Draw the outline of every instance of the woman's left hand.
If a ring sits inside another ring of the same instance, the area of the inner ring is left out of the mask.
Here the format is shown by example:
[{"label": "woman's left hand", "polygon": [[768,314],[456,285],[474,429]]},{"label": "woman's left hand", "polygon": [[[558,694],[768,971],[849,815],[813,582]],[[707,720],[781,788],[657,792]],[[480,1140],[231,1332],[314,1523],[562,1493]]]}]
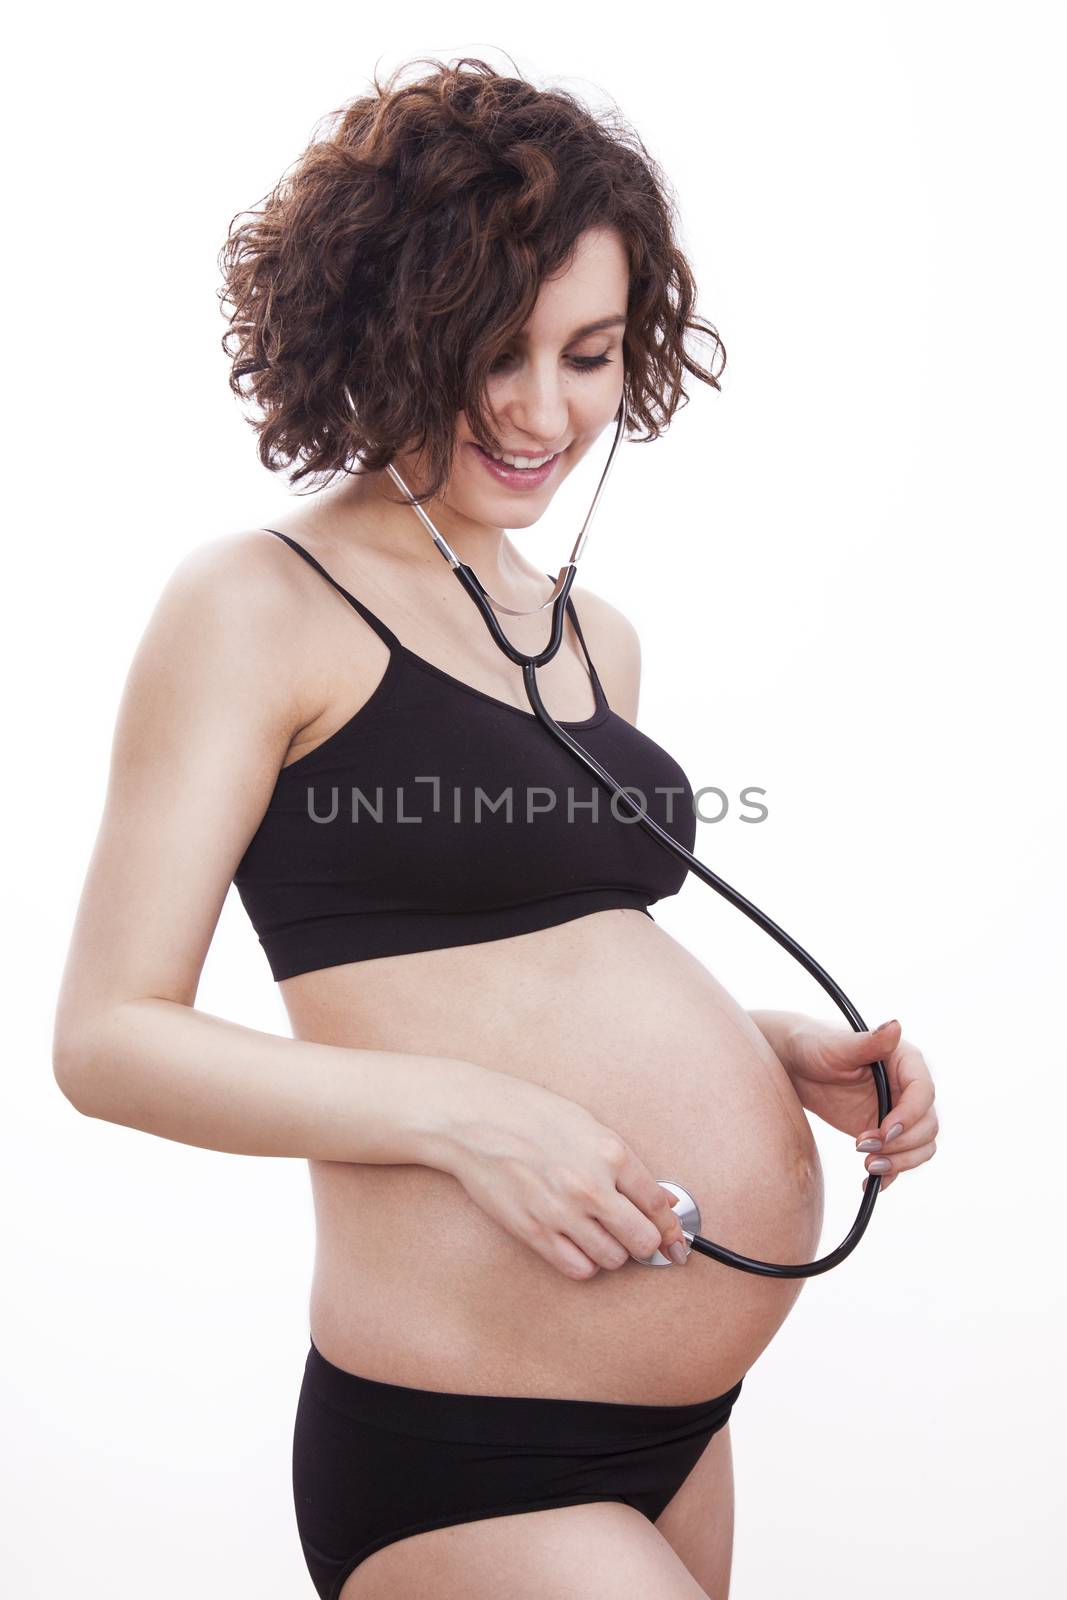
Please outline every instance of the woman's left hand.
[{"label": "woman's left hand", "polygon": [[[884,1191],[900,1172],[922,1165],[934,1155],[939,1124],[934,1107],[935,1092],[931,1074],[919,1049],[900,1037],[900,1023],[895,1019],[872,1031],[861,1032],[807,1018],[793,1032],[785,1065],[801,1104],[830,1125],[856,1138],[858,1149],[864,1153],[867,1170],[878,1174]],[[871,1063],[880,1060],[886,1065],[892,1109],[880,1127],[877,1121],[878,1103]]]}]

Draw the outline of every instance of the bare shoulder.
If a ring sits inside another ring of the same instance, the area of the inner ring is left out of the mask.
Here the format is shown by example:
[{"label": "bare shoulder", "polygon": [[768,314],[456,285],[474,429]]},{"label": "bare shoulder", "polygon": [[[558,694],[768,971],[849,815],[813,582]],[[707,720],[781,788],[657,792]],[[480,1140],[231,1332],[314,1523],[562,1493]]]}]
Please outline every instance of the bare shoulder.
[{"label": "bare shoulder", "polygon": [[195,665],[218,676],[220,690],[228,680],[239,692],[241,684],[254,682],[276,709],[299,715],[305,675],[300,669],[307,654],[307,606],[300,587],[309,568],[263,529],[245,529],[219,535],[190,548],[174,566],[159,596],[147,633],[161,656],[177,656],[187,669]]},{"label": "bare shoulder", "polygon": [[636,721],[640,688],[641,650],[638,632],[631,620],[616,606],[590,589],[575,585],[571,593],[588,649],[604,687],[608,702],[619,715],[632,722]]},{"label": "bare shoulder", "polygon": [[258,632],[264,620],[275,621],[292,614],[293,601],[299,590],[299,575],[294,568],[304,566],[263,529],[245,529],[220,535],[194,546],[176,563],[161,597],[175,607],[194,606],[208,617],[223,616],[240,629],[246,617],[248,626]]},{"label": "bare shoulder", "polygon": [[270,536],[240,533],[205,541],[186,552],[169,573],[134,652],[115,721],[105,800],[72,945],[62,1027],[67,1038],[78,1038],[83,1019],[129,995],[154,995],[193,1005],[204,959],[233,875],[266,809],[292,736],[301,679],[290,579],[264,546]]}]

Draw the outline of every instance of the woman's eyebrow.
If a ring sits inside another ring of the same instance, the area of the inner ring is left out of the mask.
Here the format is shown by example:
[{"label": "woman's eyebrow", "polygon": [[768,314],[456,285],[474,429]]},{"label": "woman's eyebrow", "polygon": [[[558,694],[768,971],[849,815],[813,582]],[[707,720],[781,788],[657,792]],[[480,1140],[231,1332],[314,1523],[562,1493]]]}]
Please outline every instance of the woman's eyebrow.
[{"label": "woman's eyebrow", "polygon": [[605,317],[593,322],[586,324],[579,328],[570,336],[573,339],[611,327],[621,323],[625,324],[627,320],[625,315],[618,314],[611,316]]},{"label": "woman's eyebrow", "polygon": [[[627,322],[627,317],[622,314],[616,314],[585,324],[572,332],[566,342],[569,343],[578,338]],[[527,336],[525,330],[521,330],[515,337],[520,340],[524,340]]]}]

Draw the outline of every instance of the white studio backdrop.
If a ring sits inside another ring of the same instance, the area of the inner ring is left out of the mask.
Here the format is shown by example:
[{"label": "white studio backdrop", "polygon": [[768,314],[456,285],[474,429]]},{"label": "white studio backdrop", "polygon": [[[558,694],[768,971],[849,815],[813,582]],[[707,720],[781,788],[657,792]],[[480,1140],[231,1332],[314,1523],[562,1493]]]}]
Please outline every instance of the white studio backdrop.
[{"label": "white studio backdrop", "polygon": [[[731,802],[724,820],[698,825],[696,853],[790,933],[836,978],[871,1025],[897,1015],[934,1070],[941,1127],[937,1157],[881,1195],[865,1239],[844,1266],[814,1280],[749,1377],[732,1429],[738,1499],[732,1600],[786,1593],[830,1599],[1060,1593],[1064,1300],[1055,1136],[1062,1068],[1063,387],[1063,10],[1053,4],[843,3],[678,6],[656,19],[543,3],[534,29],[486,5],[409,5],[390,22],[330,1],[302,12],[264,0],[254,6],[40,8],[16,23],[5,175],[14,235],[5,259],[9,491],[4,566],[8,946],[3,1191],[1,1571],[19,1600],[312,1596],[293,1521],[289,1451],[306,1341],[313,1230],[305,1164],[207,1152],[78,1116],[53,1083],[51,1018],[72,921],[102,807],[113,722],[132,653],[167,577],[190,547],[277,515],[290,491],[257,464],[253,435],[227,388],[215,259],[232,215],[256,202],[302,149],[319,118],[409,57],[474,55],[621,108],[672,180],[705,315],[727,347],[721,395],[699,384],[664,440],[622,450],[594,522],[580,578],[635,620],[644,650],[641,726]],[[745,1004],[838,1014],[814,981],[755,926],[693,878],[656,916]],[[253,1027],[287,1033],[285,1011],[233,890],[202,976],[198,1007]],[[607,434],[522,547],[553,571],[569,551],[610,441]],[[843,1238],[859,1206],[862,1163],[849,1140],[815,1124],[828,1182],[822,1254]],[[765,789],[766,823],[741,823],[740,790]]]}]

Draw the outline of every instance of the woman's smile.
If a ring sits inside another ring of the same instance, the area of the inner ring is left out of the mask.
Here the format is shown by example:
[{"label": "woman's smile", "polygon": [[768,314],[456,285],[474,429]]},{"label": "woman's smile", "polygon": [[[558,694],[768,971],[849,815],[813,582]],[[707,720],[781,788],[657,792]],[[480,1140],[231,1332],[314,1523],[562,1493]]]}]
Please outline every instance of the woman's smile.
[{"label": "woman's smile", "polygon": [[562,458],[562,451],[553,454],[542,465],[534,467],[519,467],[492,457],[478,443],[471,441],[471,448],[484,469],[499,483],[510,489],[521,491],[539,488],[551,478]]}]

